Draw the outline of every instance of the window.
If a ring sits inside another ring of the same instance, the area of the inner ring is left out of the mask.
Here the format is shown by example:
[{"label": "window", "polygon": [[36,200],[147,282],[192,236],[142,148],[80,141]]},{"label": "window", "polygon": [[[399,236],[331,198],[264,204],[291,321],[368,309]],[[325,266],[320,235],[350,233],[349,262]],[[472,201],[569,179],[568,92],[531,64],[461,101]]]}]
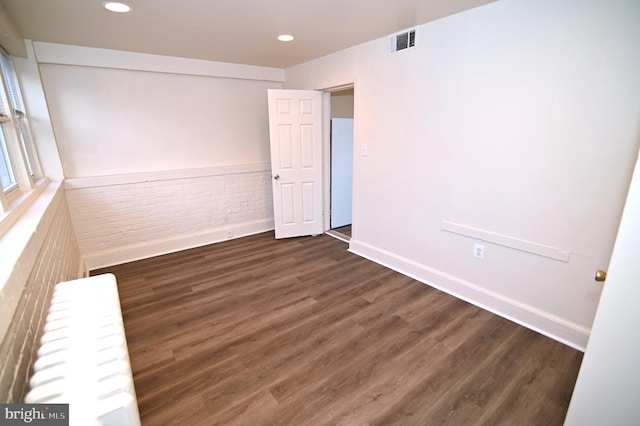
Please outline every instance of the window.
[{"label": "window", "polygon": [[9,192],[17,186],[11,165],[8,155],[6,144],[4,137],[3,132],[0,132],[0,180],[2,184],[2,188],[4,192]]},{"label": "window", "polygon": [[27,128],[25,110],[23,106],[21,95],[16,80],[14,71],[9,58],[4,55],[0,55],[0,63],[7,94],[9,98],[11,108],[17,123],[17,131],[21,146],[29,173],[32,178],[35,174],[31,159],[32,153],[28,148],[25,137]]},{"label": "window", "polygon": [[33,188],[35,182],[40,176],[40,171],[34,144],[32,140],[27,117],[13,65],[11,59],[3,53],[0,53],[0,69],[2,76],[0,81],[0,179],[2,190],[0,194],[0,212],[8,210],[8,199],[12,193],[27,191]]}]

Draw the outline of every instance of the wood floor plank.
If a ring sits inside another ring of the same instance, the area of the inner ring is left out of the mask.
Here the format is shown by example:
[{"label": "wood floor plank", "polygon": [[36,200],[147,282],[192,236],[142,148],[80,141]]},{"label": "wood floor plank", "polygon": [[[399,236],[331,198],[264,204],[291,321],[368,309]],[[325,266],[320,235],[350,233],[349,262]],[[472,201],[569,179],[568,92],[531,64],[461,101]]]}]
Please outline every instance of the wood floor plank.
[{"label": "wood floor plank", "polygon": [[345,425],[532,424],[559,425],[563,422],[582,357],[580,352],[349,252],[345,243],[327,236],[275,240],[270,232],[100,270],[92,273],[113,272],[117,277],[133,373],[143,425],[186,424],[201,425]]}]

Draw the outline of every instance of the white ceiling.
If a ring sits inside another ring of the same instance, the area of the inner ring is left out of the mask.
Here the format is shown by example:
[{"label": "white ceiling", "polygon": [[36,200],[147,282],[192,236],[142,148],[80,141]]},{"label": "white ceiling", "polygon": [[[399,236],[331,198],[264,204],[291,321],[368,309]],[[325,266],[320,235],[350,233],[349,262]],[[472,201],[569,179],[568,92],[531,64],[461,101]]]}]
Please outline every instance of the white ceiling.
[{"label": "white ceiling", "polygon": [[[102,0],[0,0],[1,4],[24,38],[32,40],[210,60],[282,68],[294,65],[420,24],[488,3],[495,0],[123,0],[134,8],[128,15],[108,12],[101,7]],[[277,41],[276,36],[283,33],[296,35],[296,41],[286,43]]]}]

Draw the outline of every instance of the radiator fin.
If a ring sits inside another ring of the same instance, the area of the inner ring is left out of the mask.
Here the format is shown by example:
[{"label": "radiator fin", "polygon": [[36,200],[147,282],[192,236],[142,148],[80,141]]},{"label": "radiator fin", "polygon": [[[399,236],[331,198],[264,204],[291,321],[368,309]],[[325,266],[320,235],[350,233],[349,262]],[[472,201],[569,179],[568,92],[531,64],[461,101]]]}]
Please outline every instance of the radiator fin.
[{"label": "radiator fin", "polygon": [[55,286],[30,382],[30,390],[25,398],[25,403],[69,403],[70,425],[139,426],[140,420],[124,329],[116,279],[111,273],[60,283]]}]

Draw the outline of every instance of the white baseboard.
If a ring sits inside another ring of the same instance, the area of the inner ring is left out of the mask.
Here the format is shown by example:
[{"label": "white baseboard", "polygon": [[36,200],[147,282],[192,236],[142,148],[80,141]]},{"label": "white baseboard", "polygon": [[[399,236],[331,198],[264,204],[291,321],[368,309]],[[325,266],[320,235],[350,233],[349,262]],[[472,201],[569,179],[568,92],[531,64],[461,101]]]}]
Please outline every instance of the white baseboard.
[{"label": "white baseboard", "polygon": [[271,219],[260,221],[236,224],[210,230],[196,234],[180,235],[167,239],[149,241],[139,244],[125,246],[105,251],[85,254],[85,261],[88,269],[93,270],[143,259],[215,243],[272,230],[274,229],[274,223]]},{"label": "white baseboard", "polygon": [[382,249],[351,239],[349,251],[394,270],[430,286],[489,311],[579,350],[584,352],[590,333],[590,329],[550,313],[491,291],[473,283],[436,269],[431,268]]}]

